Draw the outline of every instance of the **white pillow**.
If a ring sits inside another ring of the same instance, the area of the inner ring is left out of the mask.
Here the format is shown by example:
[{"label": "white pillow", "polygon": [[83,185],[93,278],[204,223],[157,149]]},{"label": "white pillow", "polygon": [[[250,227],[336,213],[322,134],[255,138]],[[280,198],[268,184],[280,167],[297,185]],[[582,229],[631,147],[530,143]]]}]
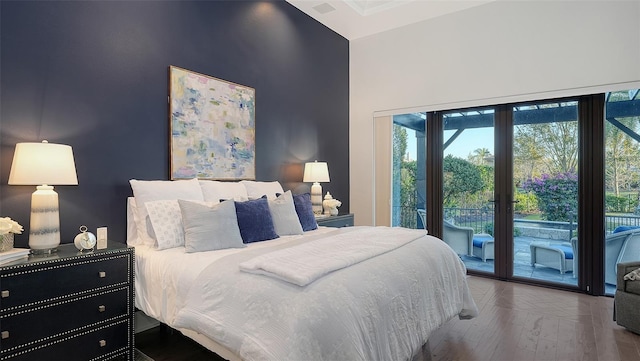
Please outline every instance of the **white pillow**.
[{"label": "white pillow", "polygon": [[139,241],[137,229],[135,221],[136,217],[135,214],[137,211],[137,209],[134,197],[128,197],[127,200],[127,245],[134,246],[138,245],[138,241]]},{"label": "white pillow", "polygon": [[276,199],[276,194],[280,194],[285,193],[281,185],[278,181],[267,182],[261,181],[251,181],[243,180],[239,182],[244,185],[249,199],[256,199],[260,198],[265,195],[271,200]]},{"label": "white pillow", "polygon": [[197,179],[172,181],[144,181],[132,179],[130,182],[136,202],[137,207],[137,211],[134,216],[138,233],[139,241],[147,245],[154,245],[153,230],[148,214],[146,203],[161,200],[172,200],[180,199],[196,201],[204,201],[201,189]]},{"label": "white pillow", "polygon": [[181,210],[184,224],[185,240],[185,250],[187,253],[209,251],[230,248],[243,248],[247,246],[243,242],[238,225],[235,206],[235,201],[228,200],[212,206],[206,206],[191,202],[181,200],[177,201]]},{"label": "white pillow", "polygon": [[155,248],[159,250],[184,246],[184,234],[181,211],[177,200],[162,200],[158,201],[147,202],[145,203],[155,236],[156,243]]},{"label": "white pillow", "polygon": [[221,199],[223,200],[232,199],[236,201],[245,201],[249,199],[245,188],[240,182],[228,182],[205,180],[200,180],[199,182],[203,195],[205,201],[219,203]]},{"label": "white pillow", "polygon": [[295,208],[291,191],[290,190],[272,200],[268,200],[269,209],[271,214],[275,231],[279,236],[290,235],[299,235],[304,233]]}]

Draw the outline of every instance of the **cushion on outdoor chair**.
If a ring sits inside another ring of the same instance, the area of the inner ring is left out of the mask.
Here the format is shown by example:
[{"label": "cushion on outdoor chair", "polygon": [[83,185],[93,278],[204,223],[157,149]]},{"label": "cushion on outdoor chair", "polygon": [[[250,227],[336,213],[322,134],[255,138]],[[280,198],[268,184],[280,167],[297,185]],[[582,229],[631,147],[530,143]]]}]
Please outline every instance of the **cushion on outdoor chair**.
[{"label": "cushion on outdoor chair", "polygon": [[639,229],[640,227],[640,226],[617,226],[612,233],[617,233],[631,230],[635,229]]},{"label": "cushion on outdoor chair", "polygon": [[493,240],[493,237],[489,236],[474,236],[473,239],[473,247],[475,247],[482,248],[483,244],[487,241]]},{"label": "cushion on outdoor chair", "polygon": [[565,255],[565,259],[573,259],[574,257],[573,250],[571,246],[557,245],[552,245],[551,247],[562,250],[563,251]]}]

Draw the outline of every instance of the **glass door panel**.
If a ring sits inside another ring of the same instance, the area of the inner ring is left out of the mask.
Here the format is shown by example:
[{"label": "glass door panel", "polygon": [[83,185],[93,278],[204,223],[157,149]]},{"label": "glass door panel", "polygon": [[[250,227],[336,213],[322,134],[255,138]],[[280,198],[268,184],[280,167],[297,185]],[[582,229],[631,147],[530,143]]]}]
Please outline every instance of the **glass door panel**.
[{"label": "glass door panel", "polygon": [[469,270],[494,273],[495,245],[493,236],[494,214],[494,141],[494,109],[483,108],[443,113],[443,213],[444,217],[443,232],[443,240],[457,252]]},{"label": "glass door panel", "polygon": [[605,249],[604,289],[605,294],[614,294],[616,285],[616,263],[621,262],[640,261],[640,134],[640,97],[638,88],[633,90],[606,93],[605,120]]},{"label": "glass door panel", "polygon": [[513,277],[535,279],[553,283],[577,285],[577,250],[578,162],[578,101],[567,102],[549,102],[520,105],[512,107],[513,129],[513,145],[512,149],[513,169],[513,197],[507,201],[513,204]]}]

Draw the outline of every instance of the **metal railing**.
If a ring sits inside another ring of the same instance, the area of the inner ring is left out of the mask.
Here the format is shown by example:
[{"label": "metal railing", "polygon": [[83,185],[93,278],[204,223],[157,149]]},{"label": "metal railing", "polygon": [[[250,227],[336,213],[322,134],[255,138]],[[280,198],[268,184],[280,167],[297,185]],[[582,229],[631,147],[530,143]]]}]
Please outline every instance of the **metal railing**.
[{"label": "metal railing", "polygon": [[[448,220],[453,220],[454,224],[461,226],[473,228],[475,233],[493,233],[494,211],[489,208],[444,208],[444,218]],[[543,228],[556,228],[569,230],[570,238],[574,236],[574,233],[577,229],[577,222],[573,221],[565,222],[554,221],[536,220],[515,219],[514,222],[522,225],[529,226],[533,225]],[[632,215],[606,215],[605,220],[605,233],[611,233],[617,226],[635,226],[640,227],[640,216]],[[402,217],[408,224],[402,226],[414,225],[410,228],[415,228],[415,221],[417,217],[417,211],[415,207],[398,207],[402,213]]]}]

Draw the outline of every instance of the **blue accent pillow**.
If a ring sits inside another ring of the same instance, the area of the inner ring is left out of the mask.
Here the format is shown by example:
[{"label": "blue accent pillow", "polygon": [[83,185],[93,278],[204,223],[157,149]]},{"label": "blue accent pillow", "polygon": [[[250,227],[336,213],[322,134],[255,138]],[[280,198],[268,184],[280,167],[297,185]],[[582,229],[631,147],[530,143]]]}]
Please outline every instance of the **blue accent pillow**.
[{"label": "blue accent pillow", "polygon": [[237,220],[243,243],[251,243],[279,238],[275,230],[267,199],[268,198],[264,197],[263,198],[241,202],[235,201]]},{"label": "blue accent pillow", "polygon": [[304,194],[294,195],[293,197],[295,209],[304,232],[317,229],[318,227],[313,211],[310,194],[305,192]]},{"label": "blue accent pillow", "polygon": [[617,226],[612,233],[617,233],[632,230],[640,228],[639,226]]}]

